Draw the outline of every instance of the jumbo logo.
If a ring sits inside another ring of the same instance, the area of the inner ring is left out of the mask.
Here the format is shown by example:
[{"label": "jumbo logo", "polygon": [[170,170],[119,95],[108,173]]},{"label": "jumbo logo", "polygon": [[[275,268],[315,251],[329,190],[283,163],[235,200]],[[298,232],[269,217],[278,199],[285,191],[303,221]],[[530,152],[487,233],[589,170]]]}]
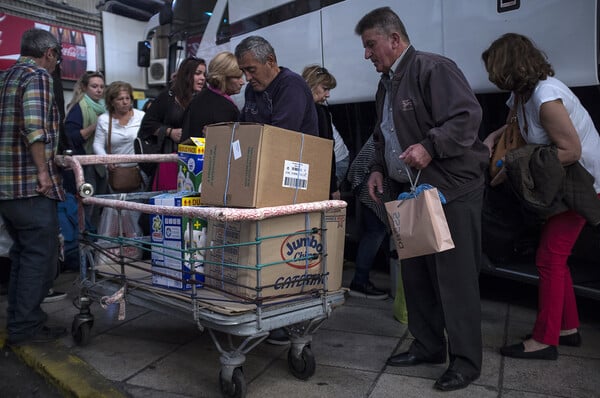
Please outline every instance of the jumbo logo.
[{"label": "jumbo logo", "polygon": [[320,264],[323,251],[323,247],[321,241],[321,234],[312,234],[309,235],[305,234],[289,235],[283,242],[280,250],[281,258],[284,260],[294,259],[296,261],[286,261],[287,265],[299,269],[312,268]]}]

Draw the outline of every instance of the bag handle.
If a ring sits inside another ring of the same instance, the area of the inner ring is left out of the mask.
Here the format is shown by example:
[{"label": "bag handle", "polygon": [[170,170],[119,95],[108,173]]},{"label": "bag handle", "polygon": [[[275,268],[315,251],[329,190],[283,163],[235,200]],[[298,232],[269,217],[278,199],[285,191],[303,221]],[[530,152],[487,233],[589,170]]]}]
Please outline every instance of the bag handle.
[{"label": "bag handle", "polygon": [[[409,178],[411,188],[410,192],[406,192],[400,193],[397,199],[400,200],[404,200],[408,199],[415,198],[421,193],[426,190],[435,188],[429,184],[425,184],[417,185],[418,180],[421,174],[422,169],[419,169],[415,178],[413,182],[412,178],[412,174],[409,167],[405,165],[405,169]],[[438,193],[440,201],[443,205],[447,203],[445,196],[438,188]]]},{"label": "bag handle", "polygon": [[112,116],[110,113],[108,114],[109,118],[108,132],[107,139],[107,154],[111,154],[112,150],[111,149],[111,141],[112,123]]},{"label": "bag handle", "polygon": [[404,163],[404,167],[409,179],[409,181],[411,188],[411,192],[415,192],[417,187],[417,184],[421,174],[422,169],[419,169],[416,176],[413,182],[412,175],[410,168],[405,164]]},{"label": "bag handle", "polygon": [[520,103],[521,110],[523,115],[523,120],[524,124],[523,129],[524,135],[527,136],[528,134],[528,124],[524,106],[525,101],[518,95],[516,93],[514,96],[514,103],[511,109],[507,118],[506,124],[515,123],[518,125],[518,120],[517,116],[519,104]]},{"label": "bag handle", "polygon": [[523,129],[525,136],[528,136],[528,124],[524,106],[524,101],[521,101],[521,109],[522,111],[524,124]]}]

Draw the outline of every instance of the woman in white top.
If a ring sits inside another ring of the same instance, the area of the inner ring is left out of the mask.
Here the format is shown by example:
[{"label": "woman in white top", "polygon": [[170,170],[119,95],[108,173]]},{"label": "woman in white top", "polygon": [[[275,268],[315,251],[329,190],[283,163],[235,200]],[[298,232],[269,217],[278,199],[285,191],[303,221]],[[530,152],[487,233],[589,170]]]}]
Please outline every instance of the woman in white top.
[{"label": "woman in white top", "polygon": [[[507,104],[511,108],[516,101],[517,115],[521,132],[527,144],[554,145],[557,149],[558,159],[565,166],[578,161],[596,180],[594,187],[596,192],[600,192],[600,137],[588,113],[568,87],[554,77],[554,71],[544,55],[527,37],[510,32],[495,40],[482,56],[490,80],[501,89],[512,91]],[[526,336],[522,343],[506,346],[501,349],[502,355],[518,358],[555,360],[558,356],[557,345],[581,346],[581,337],[578,330],[579,321],[572,281],[567,261],[586,220],[572,209],[549,218],[544,224],[536,254],[536,264],[539,275],[539,292],[538,315],[531,335]],[[491,150],[505,127],[490,134],[484,142]]]},{"label": "woman in white top", "polygon": [[[111,129],[111,137],[110,154],[135,154],[133,144],[135,140],[145,112],[133,108],[133,91],[132,86],[128,83],[120,81],[115,81],[108,86],[105,91],[105,100],[107,112],[98,117],[93,147],[94,153],[100,155],[108,154],[108,139],[109,125]],[[131,166],[131,164],[108,164],[108,169],[119,167]]]}]

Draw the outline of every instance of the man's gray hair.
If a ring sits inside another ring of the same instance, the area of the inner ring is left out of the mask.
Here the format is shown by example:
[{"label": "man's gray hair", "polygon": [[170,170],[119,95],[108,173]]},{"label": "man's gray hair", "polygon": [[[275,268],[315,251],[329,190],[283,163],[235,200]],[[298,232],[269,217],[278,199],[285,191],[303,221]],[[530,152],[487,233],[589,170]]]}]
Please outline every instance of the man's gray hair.
[{"label": "man's gray hair", "polygon": [[40,59],[49,48],[55,48],[60,51],[60,43],[57,38],[48,31],[43,29],[33,28],[24,32],[21,39],[20,55],[24,56],[28,56]]},{"label": "man's gray hair", "polygon": [[376,29],[388,35],[394,32],[398,32],[407,43],[410,43],[407,31],[403,23],[397,14],[389,7],[382,7],[373,10],[361,18],[361,19],[357,24],[355,28],[355,33],[358,35],[362,35],[367,29]]},{"label": "man's gray hair", "polygon": [[251,52],[254,56],[260,63],[264,64],[268,61],[268,56],[272,56],[276,62],[276,57],[274,49],[268,41],[262,37],[258,36],[249,36],[244,39],[236,46],[235,50],[235,54],[236,58],[240,59],[246,52]]}]

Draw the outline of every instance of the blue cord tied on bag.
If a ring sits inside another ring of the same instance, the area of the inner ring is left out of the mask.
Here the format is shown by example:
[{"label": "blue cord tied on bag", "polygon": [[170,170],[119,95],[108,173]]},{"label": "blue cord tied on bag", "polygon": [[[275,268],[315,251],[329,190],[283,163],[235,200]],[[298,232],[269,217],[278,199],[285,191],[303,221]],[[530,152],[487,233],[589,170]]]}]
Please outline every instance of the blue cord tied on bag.
[{"label": "blue cord tied on bag", "polygon": [[[419,170],[416,177],[413,182],[411,172],[409,168],[405,167],[410,183],[412,189],[408,192],[403,192],[399,194],[397,200],[404,200],[408,199],[415,198],[425,190],[433,189],[434,187],[429,184],[424,184],[416,185],[421,173],[421,170]],[[439,197],[442,204],[446,204],[446,200],[444,195],[438,190]]]}]

